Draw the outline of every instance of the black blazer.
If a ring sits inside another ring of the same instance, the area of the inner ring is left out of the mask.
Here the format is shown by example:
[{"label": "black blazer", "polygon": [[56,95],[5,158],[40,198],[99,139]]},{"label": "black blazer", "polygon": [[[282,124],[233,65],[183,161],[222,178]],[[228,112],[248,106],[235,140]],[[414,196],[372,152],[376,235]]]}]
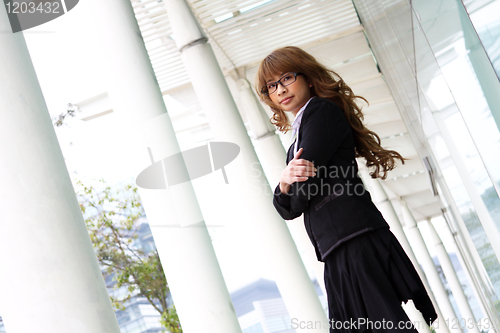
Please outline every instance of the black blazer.
[{"label": "black blazer", "polygon": [[[315,248],[318,260],[324,261],[326,256],[344,242],[362,233],[380,228],[390,228],[381,214],[373,203],[369,194],[358,175],[358,170],[355,158],[355,145],[351,128],[341,108],[335,103],[326,99],[314,97],[304,110],[299,130],[297,150],[303,148],[302,154],[299,158],[311,161],[318,170],[316,176],[310,178],[304,182],[296,182],[291,185],[288,194],[283,194],[280,190],[279,185],[275,188],[273,202],[276,209],[283,219],[292,220],[304,213],[304,221],[306,230]],[[293,157],[294,142],[289,148],[287,156],[287,165]]]}]

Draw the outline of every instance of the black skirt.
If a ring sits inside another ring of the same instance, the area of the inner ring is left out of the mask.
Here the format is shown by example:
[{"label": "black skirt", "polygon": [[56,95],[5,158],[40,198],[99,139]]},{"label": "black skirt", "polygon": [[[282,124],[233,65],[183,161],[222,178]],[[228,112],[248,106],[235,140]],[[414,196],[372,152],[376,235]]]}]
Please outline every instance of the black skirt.
[{"label": "black skirt", "polygon": [[413,265],[396,238],[388,228],[381,228],[355,237],[340,246],[325,258],[325,283],[329,308],[330,332],[344,332],[348,333],[361,332],[417,332],[400,304],[412,298],[417,309],[422,313],[428,324],[432,323],[437,317],[435,310],[421,280]]}]

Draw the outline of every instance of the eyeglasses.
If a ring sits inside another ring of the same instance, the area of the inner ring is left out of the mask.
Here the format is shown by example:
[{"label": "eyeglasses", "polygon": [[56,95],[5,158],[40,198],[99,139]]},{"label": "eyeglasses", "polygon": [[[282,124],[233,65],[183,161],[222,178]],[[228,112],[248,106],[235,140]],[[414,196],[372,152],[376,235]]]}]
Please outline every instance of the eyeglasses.
[{"label": "eyeglasses", "polygon": [[265,95],[269,95],[274,93],[277,89],[278,88],[278,84],[280,84],[284,87],[289,85],[295,82],[298,75],[303,75],[302,73],[298,73],[290,72],[291,73],[287,73],[281,77],[278,81],[272,82],[267,83],[261,90],[261,93]]}]

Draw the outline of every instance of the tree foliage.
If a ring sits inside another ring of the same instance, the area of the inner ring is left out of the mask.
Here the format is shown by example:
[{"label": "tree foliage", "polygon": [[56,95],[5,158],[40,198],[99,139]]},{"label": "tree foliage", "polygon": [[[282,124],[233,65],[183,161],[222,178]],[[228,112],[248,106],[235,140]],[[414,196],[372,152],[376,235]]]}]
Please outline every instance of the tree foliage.
[{"label": "tree foliage", "polygon": [[78,106],[74,104],[68,102],[67,106],[67,110],[64,112],[52,118],[56,127],[61,127],[64,123],[65,125],[65,120],[66,118],[75,117],[76,112],[79,111]]},{"label": "tree foliage", "polygon": [[168,301],[169,289],[156,247],[147,252],[141,245],[139,237],[141,224],[145,222],[145,213],[135,186],[127,185],[113,193],[110,187],[101,179],[103,189],[96,190],[93,186],[88,186],[77,180],[77,195],[94,249],[105,279],[108,283],[107,288],[124,289],[128,291],[125,296],[121,298],[110,296],[115,309],[125,310],[124,303],[132,297],[137,296],[144,297],[161,315],[161,324],[171,332],[176,333],[182,332],[177,314],[174,307],[169,307]]}]

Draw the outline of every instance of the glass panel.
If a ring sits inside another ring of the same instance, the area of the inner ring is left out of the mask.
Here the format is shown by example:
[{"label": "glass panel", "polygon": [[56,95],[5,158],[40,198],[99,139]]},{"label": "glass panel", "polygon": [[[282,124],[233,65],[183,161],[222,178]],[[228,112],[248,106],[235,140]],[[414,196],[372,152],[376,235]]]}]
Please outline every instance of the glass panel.
[{"label": "glass panel", "polygon": [[463,1],[471,20],[495,70],[498,77],[500,77],[500,22],[499,18],[500,8],[500,0],[490,1],[492,0],[470,0],[468,1]]},{"label": "glass panel", "polygon": [[[420,0],[413,3],[426,39],[425,43],[430,45],[431,50],[428,54],[435,57],[448,87],[444,88],[451,92],[471,136],[476,146],[481,159],[498,193],[500,181],[500,168],[496,167],[500,164],[500,133],[497,126],[500,122],[495,122],[496,114],[500,116],[500,83],[469,19],[460,1],[454,0],[444,0],[438,1]],[[439,102],[442,90],[434,93],[434,100]],[[498,217],[496,221],[500,224]]]},{"label": "glass panel", "polygon": [[[417,78],[429,102],[429,106],[420,108],[421,112],[432,112],[447,147],[452,150],[451,158],[458,169],[467,191],[462,193],[451,186],[452,193],[498,296],[500,289],[500,267],[494,252],[488,242],[486,235],[492,241],[493,247],[497,247],[498,231],[493,224],[500,225],[500,216],[494,205],[485,205],[485,198],[496,191],[492,179],[498,183],[500,177],[498,165],[500,156],[498,152],[500,139],[498,128],[490,125],[495,123],[479,78],[474,62],[487,62],[487,59],[472,59],[478,56],[478,38],[474,39],[471,25],[464,21],[468,19],[462,6],[455,0],[432,1],[420,0],[415,3],[415,10],[419,18],[420,28],[415,30],[417,57]],[[442,160],[439,162],[448,184],[456,183],[448,169]],[[478,217],[487,232],[478,227]],[[493,201],[498,200],[498,196],[495,192]],[[497,248],[497,257],[500,252]]]},{"label": "glass panel", "polygon": [[[500,292],[500,249],[498,245],[500,221],[500,200],[498,196],[500,179],[500,133],[498,128],[500,111],[500,83],[460,0],[414,0],[414,16],[408,0],[397,1],[353,0],[365,28],[366,33],[379,64],[407,126],[421,146],[422,154],[427,154],[438,168],[451,194],[446,196],[446,201],[452,201],[461,215],[456,218],[464,221],[471,239],[481,260],[477,265],[478,269],[474,273],[479,281],[482,293],[486,296],[489,315],[496,317],[500,309],[497,296]],[[492,43],[500,51],[498,33],[489,25]],[[483,5],[491,2],[482,0]],[[487,272],[487,277],[483,273],[483,269]]]}]

